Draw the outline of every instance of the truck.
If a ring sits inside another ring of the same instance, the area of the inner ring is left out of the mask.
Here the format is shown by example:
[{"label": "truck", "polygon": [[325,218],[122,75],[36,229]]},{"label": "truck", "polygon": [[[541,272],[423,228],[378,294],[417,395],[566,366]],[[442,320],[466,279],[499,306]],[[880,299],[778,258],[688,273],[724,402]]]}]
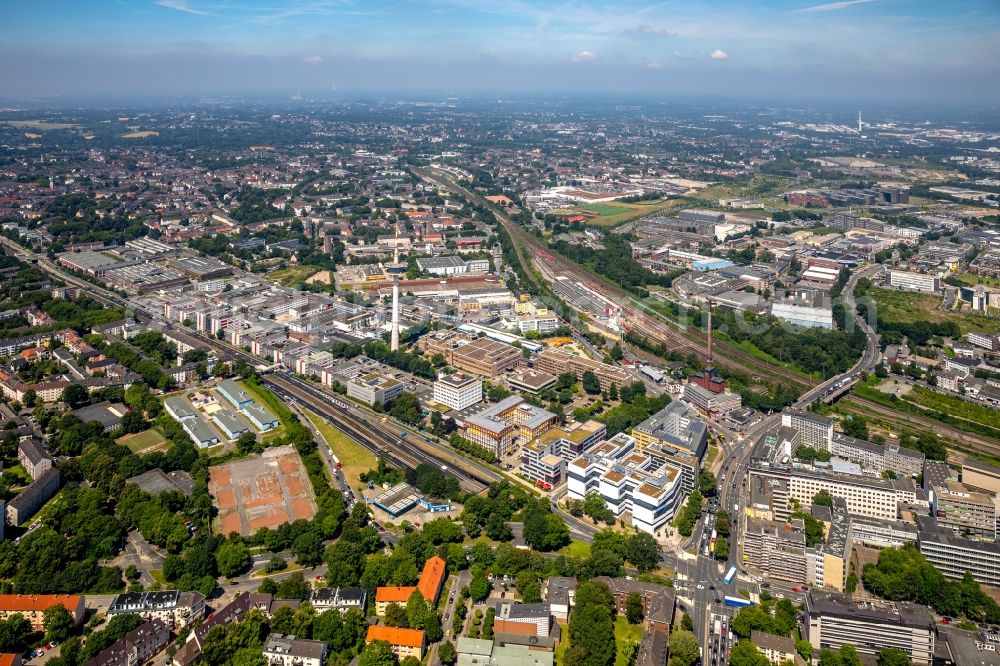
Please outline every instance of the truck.
[{"label": "truck", "polygon": [[716,618],[714,622],[714,626],[713,635],[721,635],[721,623],[720,619]]}]

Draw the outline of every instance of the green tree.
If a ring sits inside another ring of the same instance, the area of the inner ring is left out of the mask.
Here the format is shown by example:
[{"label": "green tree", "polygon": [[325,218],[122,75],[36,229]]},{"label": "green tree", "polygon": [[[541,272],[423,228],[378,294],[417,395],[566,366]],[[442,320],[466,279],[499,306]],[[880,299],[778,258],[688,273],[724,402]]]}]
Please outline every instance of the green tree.
[{"label": "green tree", "polygon": [[833,504],[833,498],[827,490],[824,489],[817,492],[812,501],[814,505],[818,505],[832,508]]},{"label": "green tree", "polygon": [[840,648],[839,653],[841,664],[841,666],[862,666],[862,662],[858,654],[855,646],[846,642]]},{"label": "green tree", "polygon": [[242,543],[231,541],[226,541],[221,544],[216,553],[216,560],[219,573],[223,576],[228,578],[232,578],[249,569],[252,559],[248,549]]},{"label": "green tree", "polygon": [[427,602],[422,593],[418,590],[414,590],[411,594],[406,604],[406,613],[408,628],[425,630],[428,623],[428,617],[431,612]]},{"label": "green tree", "polygon": [[474,602],[478,603],[484,601],[489,595],[491,587],[484,574],[480,573],[473,576],[469,585],[469,591]]},{"label": "green tree", "polygon": [[391,646],[388,642],[380,640],[375,640],[368,644],[361,653],[358,662],[358,666],[395,666],[396,660]]},{"label": "green tree", "polygon": [[879,651],[878,662],[878,666],[911,666],[912,662],[908,655],[903,650],[896,648],[887,648]]},{"label": "green tree", "polygon": [[63,605],[59,604],[46,609],[43,614],[43,624],[46,640],[61,642],[66,640],[69,636],[73,628],[75,623],[72,616],[69,612]]},{"label": "green tree", "polygon": [[237,447],[240,452],[245,454],[253,451],[257,443],[256,434],[252,431],[247,431],[240,435],[237,441]]},{"label": "green tree", "polygon": [[88,403],[89,401],[89,394],[86,388],[80,384],[71,384],[62,391],[61,400],[70,407],[74,409]]},{"label": "green tree", "polygon": [[597,376],[594,372],[587,370],[582,374],[582,384],[585,392],[590,395],[596,395],[601,393],[601,389],[599,380]]},{"label": "green tree", "polygon": [[659,542],[650,534],[643,532],[638,532],[629,536],[625,544],[625,559],[642,572],[651,571],[659,565],[662,553]]},{"label": "green tree", "polygon": [[453,643],[446,641],[438,648],[438,659],[443,663],[449,665],[454,664],[457,660],[457,652]]},{"label": "green tree", "polygon": [[795,642],[795,647],[796,651],[802,658],[808,662],[810,661],[813,653],[813,646],[807,639],[802,639]]},{"label": "green tree", "polygon": [[701,470],[699,477],[699,492],[704,496],[711,496],[716,492],[717,486],[717,481],[714,474],[709,470]]},{"label": "green tree", "polygon": [[386,608],[384,618],[385,626],[408,628],[408,616],[406,607],[395,603],[389,603]]},{"label": "green tree", "polygon": [[696,663],[700,655],[698,640],[691,631],[682,629],[676,631],[671,634],[669,641],[670,666],[691,666]]},{"label": "green tree", "polygon": [[694,623],[692,617],[687,613],[683,613],[681,619],[680,628],[692,632],[694,631]]},{"label": "green tree", "polygon": [[720,536],[717,539],[714,553],[715,559],[725,561],[729,559],[730,552],[728,538]]},{"label": "green tree", "polygon": [[770,661],[748,640],[744,639],[739,641],[735,647],[731,650],[729,657],[729,662],[730,666],[770,666]]},{"label": "green tree", "polygon": [[642,596],[637,592],[630,592],[626,599],[626,619],[631,624],[637,624],[641,623],[644,617],[644,610]]}]

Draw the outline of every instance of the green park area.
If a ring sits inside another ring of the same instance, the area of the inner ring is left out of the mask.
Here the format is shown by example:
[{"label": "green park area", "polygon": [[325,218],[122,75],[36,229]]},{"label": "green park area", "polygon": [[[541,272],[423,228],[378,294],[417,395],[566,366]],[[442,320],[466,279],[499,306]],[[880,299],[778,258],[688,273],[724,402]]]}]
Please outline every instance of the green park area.
[{"label": "green park area", "polygon": [[348,436],[325,421],[319,416],[310,411],[306,411],[307,416],[330,447],[341,463],[344,476],[355,488],[362,489],[366,485],[359,480],[359,475],[377,467],[377,460],[374,454],[356,442]]},{"label": "green park area", "polygon": [[167,439],[158,427],[141,432],[132,434],[124,435],[116,440],[116,443],[126,446],[129,450],[138,455],[149,453],[159,450],[165,450]]},{"label": "green park area", "polygon": [[866,294],[876,304],[876,314],[879,321],[907,324],[921,322],[939,323],[954,321],[959,327],[963,335],[972,331],[983,332],[1000,332],[1000,319],[995,319],[968,312],[941,310],[942,298],[934,295],[879,288],[871,288]]},{"label": "green park area", "polygon": [[602,204],[583,204],[559,213],[569,215],[575,213],[595,213],[598,215],[588,220],[587,224],[592,226],[613,227],[635,219],[663,211],[670,208],[680,209],[684,206],[683,200],[671,199],[666,200],[632,203],[624,203],[618,202]]}]

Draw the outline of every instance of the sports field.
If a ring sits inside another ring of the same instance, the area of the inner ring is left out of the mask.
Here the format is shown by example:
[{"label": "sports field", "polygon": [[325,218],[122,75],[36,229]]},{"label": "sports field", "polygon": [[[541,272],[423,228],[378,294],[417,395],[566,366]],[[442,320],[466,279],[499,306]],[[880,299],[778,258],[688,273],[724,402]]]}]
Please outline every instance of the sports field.
[{"label": "sports field", "polygon": [[165,449],[166,439],[162,432],[155,428],[138,433],[125,435],[116,440],[117,443],[126,446],[135,454],[142,454]]},{"label": "sports field", "polygon": [[251,535],[264,526],[272,528],[301,519],[310,520],[317,510],[311,484],[298,453],[289,445],[266,450],[262,455],[210,467],[209,492],[214,498],[218,510],[217,529],[223,536],[235,532],[245,536]]}]

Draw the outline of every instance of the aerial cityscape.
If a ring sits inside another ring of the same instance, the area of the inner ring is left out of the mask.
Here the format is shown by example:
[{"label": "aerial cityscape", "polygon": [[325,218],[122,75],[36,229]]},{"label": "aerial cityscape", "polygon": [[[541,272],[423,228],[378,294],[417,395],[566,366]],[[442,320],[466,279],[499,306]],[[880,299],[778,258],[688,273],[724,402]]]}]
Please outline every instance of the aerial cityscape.
[{"label": "aerial cityscape", "polygon": [[1000,80],[1000,7],[989,0],[700,3],[401,2],[105,0],[7,4],[0,34],[0,666],[768,666],[1000,665]]}]

